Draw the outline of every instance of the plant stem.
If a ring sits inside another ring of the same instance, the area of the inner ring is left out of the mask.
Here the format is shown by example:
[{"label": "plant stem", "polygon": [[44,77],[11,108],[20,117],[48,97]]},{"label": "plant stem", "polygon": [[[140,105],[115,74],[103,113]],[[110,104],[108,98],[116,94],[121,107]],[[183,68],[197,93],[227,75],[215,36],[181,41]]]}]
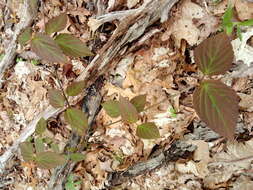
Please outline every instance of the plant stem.
[{"label": "plant stem", "polygon": [[118,120],[109,124],[105,125],[104,127],[105,127],[118,123],[122,121],[122,119],[121,119],[119,120]]},{"label": "plant stem", "polygon": [[55,68],[55,76],[57,80],[61,90],[66,101],[69,108],[71,107],[71,106],[65,93],[60,80],[57,73],[57,71]]}]

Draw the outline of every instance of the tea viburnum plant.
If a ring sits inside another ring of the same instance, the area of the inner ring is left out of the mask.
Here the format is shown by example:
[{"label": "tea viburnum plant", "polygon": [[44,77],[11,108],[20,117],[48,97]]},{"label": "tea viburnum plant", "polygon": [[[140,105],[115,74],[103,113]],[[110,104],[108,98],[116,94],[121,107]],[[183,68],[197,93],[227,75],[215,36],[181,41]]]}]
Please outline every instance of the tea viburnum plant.
[{"label": "tea viburnum plant", "polygon": [[[205,76],[200,81],[199,85],[195,90],[193,96],[193,106],[200,118],[213,130],[227,138],[232,139],[238,115],[238,98],[235,91],[218,80],[211,79],[213,76],[224,74],[232,67],[232,63],[234,56],[232,46],[228,36],[223,33],[217,35],[203,41],[194,51],[194,59],[199,68]],[[31,48],[39,57],[50,62],[55,62],[66,63],[68,59],[67,56],[74,57],[89,56],[93,55],[83,42],[70,34],[56,34],[65,28],[68,19],[66,14],[62,14],[48,21],[45,26],[45,32],[41,33],[33,33],[31,28],[27,28],[19,37],[19,43],[23,45],[30,44]],[[66,155],[60,152],[59,148],[54,140],[45,135],[45,131],[47,127],[47,121],[42,117],[37,124],[35,133],[35,137],[29,139],[20,146],[22,155],[24,160],[36,163],[38,167],[50,169],[63,164],[70,160],[77,162],[85,159],[84,155],[77,152],[77,147],[69,147],[69,151]],[[120,95],[119,100],[111,100],[103,103],[102,106],[110,117],[114,118],[121,117],[117,122],[123,122],[123,123],[136,126],[136,135],[141,138],[146,139],[153,139],[161,137],[158,129],[154,122],[148,122],[136,125],[140,113],[150,108],[145,109],[146,101],[146,95],[139,95],[130,100]],[[56,108],[67,108],[64,112],[64,117],[66,121],[71,127],[73,132],[82,137],[84,136],[88,127],[88,120],[86,114],[81,110],[69,105],[68,96],[75,96],[82,92],[86,86],[83,80],[78,82],[74,82],[64,90],[60,84],[61,89],[52,89],[48,91],[49,103]],[[175,110],[170,111],[176,116]]]}]

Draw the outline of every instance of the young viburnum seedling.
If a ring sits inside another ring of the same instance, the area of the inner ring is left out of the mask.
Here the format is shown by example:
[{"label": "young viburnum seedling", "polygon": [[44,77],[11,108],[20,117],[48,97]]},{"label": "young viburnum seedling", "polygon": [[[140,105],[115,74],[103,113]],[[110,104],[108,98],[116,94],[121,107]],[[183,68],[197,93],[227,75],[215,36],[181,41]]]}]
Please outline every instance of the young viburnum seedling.
[{"label": "young viburnum seedling", "polygon": [[[18,38],[18,42],[23,46],[30,44],[31,50],[39,56],[43,60],[54,63],[67,63],[68,61],[67,56],[74,57],[79,57],[92,56],[93,54],[81,40],[70,34],[56,34],[65,28],[67,24],[68,17],[66,13],[63,13],[58,16],[49,20],[45,26],[45,32],[39,33],[33,33],[32,28],[26,28]],[[26,142],[21,144],[21,153],[25,161],[31,161],[36,163],[38,167],[50,169],[65,163],[68,159],[72,161],[77,162],[84,160],[85,156],[82,154],[77,152],[73,152],[66,155],[60,153],[58,145],[53,142],[46,142],[45,138],[42,137],[47,125],[45,120],[41,118],[36,127],[36,137],[34,138],[34,142]],[[55,89],[48,90],[49,101],[50,105],[57,109],[59,108],[63,109],[66,107],[64,114],[65,121],[70,125],[74,133],[82,137],[84,137],[88,124],[88,120],[86,114],[81,110],[71,106],[68,101],[68,96],[75,96],[82,92],[86,85],[83,80],[78,82],[74,82],[64,91],[61,85],[61,90]],[[58,81],[58,83],[61,84],[56,71],[54,76]],[[32,61],[33,64],[38,64],[34,61]],[[53,39],[52,35],[53,33],[55,37]],[[45,150],[45,148],[49,148],[49,150]]]},{"label": "young viburnum seedling", "polygon": [[[143,111],[144,111],[145,106],[146,102],[146,95],[139,95],[130,100],[130,101],[126,98],[120,96],[119,101],[113,100],[108,101],[102,104],[103,107],[108,115],[114,118],[121,117],[121,121],[122,121],[127,124],[132,124],[136,123],[139,119],[139,113]],[[147,122],[137,126],[136,135],[144,139],[152,139],[159,138],[160,134],[158,129],[154,122]]]},{"label": "young viburnum seedling", "polygon": [[240,40],[242,40],[241,27],[248,26],[253,26],[253,19],[246,20],[241,22],[234,22],[232,21],[233,17],[233,8],[230,4],[223,16],[222,24],[222,28],[225,30],[227,35],[231,35],[235,27],[236,29],[236,33]]},{"label": "young viburnum seedling", "polygon": [[177,113],[175,109],[172,107],[169,108],[170,115],[172,118],[176,118],[177,117]]}]

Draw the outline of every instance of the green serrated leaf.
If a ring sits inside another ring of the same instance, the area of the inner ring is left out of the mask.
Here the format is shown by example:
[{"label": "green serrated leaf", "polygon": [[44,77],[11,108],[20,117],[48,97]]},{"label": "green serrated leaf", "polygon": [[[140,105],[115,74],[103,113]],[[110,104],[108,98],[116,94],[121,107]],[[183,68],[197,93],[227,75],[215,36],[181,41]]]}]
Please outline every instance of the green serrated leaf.
[{"label": "green serrated leaf", "polygon": [[42,138],[36,138],[35,141],[35,147],[36,153],[38,153],[43,152],[45,148],[44,143]]},{"label": "green serrated leaf", "polygon": [[66,27],[67,23],[67,14],[65,13],[64,13],[60,14],[60,15],[53,18],[48,21],[45,26],[45,32],[49,35],[55,32],[58,32],[62,30]]},{"label": "green serrated leaf", "polygon": [[36,126],[36,128],[35,132],[37,135],[41,135],[46,129],[47,125],[47,121],[42,117],[38,122]]},{"label": "green serrated leaf", "polygon": [[253,19],[250,19],[248,20],[243,21],[237,24],[240,26],[252,26],[253,24]]},{"label": "green serrated leaf", "polygon": [[130,124],[133,123],[137,122],[138,120],[138,113],[136,109],[133,105],[134,104],[132,104],[125,98],[121,96],[120,95],[119,102],[119,108],[120,114],[122,118],[123,121]]},{"label": "green serrated leaf", "polygon": [[138,112],[142,112],[143,111],[146,104],[146,95],[141,95],[137,96],[130,100],[130,101],[134,106]]},{"label": "green serrated leaf", "polygon": [[213,76],[211,75],[225,74],[232,66],[232,64],[234,56],[233,49],[229,38],[226,34],[222,33],[218,34],[205,40],[196,47],[194,51],[194,58],[200,70],[206,75]]},{"label": "green serrated leaf", "polygon": [[70,155],[70,159],[75,162],[77,162],[81,161],[85,159],[85,155],[80,153],[73,153],[71,154]]},{"label": "green serrated leaf", "polygon": [[77,38],[69,34],[59,34],[56,38],[55,40],[61,48],[66,55],[74,57],[79,57],[92,56],[93,54],[83,42]]},{"label": "green serrated leaf", "polygon": [[19,43],[23,46],[30,40],[32,35],[32,31],[31,27],[26,28],[19,36],[18,39],[18,43]]},{"label": "green serrated leaf", "polygon": [[107,114],[111,117],[115,118],[120,116],[119,106],[119,102],[114,100],[109,100],[111,101],[104,102],[102,105],[102,106],[105,110]]},{"label": "green serrated leaf", "polygon": [[36,53],[39,57],[50,62],[54,62],[65,63],[67,62],[67,58],[66,57],[63,53],[61,49],[54,40],[50,37],[44,34],[39,33],[35,35],[31,41],[31,47],[32,51]]},{"label": "green serrated leaf", "polygon": [[32,143],[30,142],[24,142],[20,144],[21,154],[24,160],[24,161],[28,162],[29,161],[33,161],[34,159],[34,153],[35,151]]},{"label": "green serrated leaf", "polygon": [[35,160],[38,166],[39,167],[45,169],[49,169],[54,168],[58,166],[62,165],[67,162],[65,156],[52,152],[48,151],[46,152],[41,152],[36,155],[36,160]]},{"label": "green serrated leaf", "polygon": [[239,113],[238,110],[238,98],[235,91],[219,81],[213,80],[204,80],[200,85],[194,92],[193,97],[193,102],[194,108],[201,119],[212,129],[221,135],[226,137],[232,140]]},{"label": "green serrated leaf", "polygon": [[156,125],[154,125],[156,124],[152,122],[148,122],[143,124],[142,124],[137,127],[137,130],[136,135],[141,138],[146,139],[155,139],[160,137],[160,134],[158,129]]},{"label": "green serrated leaf", "polygon": [[60,108],[64,107],[65,101],[65,99],[61,91],[60,90],[52,89],[48,91],[49,101],[50,105],[51,105],[55,108]]},{"label": "green serrated leaf", "polygon": [[85,131],[88,126],[88,121],[87,117],[84,112],[78,109],[74,108],[69,108],[65,111],[64,116],[65,120],[70,124],[73,130],[77,132],[80,136],[83,136]]},{"label": "green serrated leaf", "polygon": [[75,96],[81,93],[84,89],[86,85],[84,81],[80,81],[78,82],[74,82],[69,86],[67,87],[66,91],[67,95],[71,96]]}]

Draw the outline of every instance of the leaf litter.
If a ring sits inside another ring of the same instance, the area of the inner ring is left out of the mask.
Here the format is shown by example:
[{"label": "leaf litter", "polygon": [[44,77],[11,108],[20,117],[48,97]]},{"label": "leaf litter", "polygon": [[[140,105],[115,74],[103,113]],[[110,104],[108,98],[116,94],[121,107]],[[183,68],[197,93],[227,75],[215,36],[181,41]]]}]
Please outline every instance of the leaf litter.
[{"label": "leaf litter", "polygon": [[[147,94],[147,107],[162,101],[162,103],[148,110],[141,114],[141,120],[148,122],[155,122],[159,129],[162,138],[153,140],[143,140],[136,136],[136,128],[120,122],[112,125],[107,125],[118,120],[115,118],[111,118],[102,110],[97,116],[95,128],[95,132],[90,139],[91,146],[85,154],[85,160],[79,162],[74,172],[83,178],[82,189],[100,189],[104,187],[109,172],[116,171],[123,171],[134,164],[147,159],[156,145],[169,146],[171,139],[183,139],[185,133],[191,133],[190,126],[197,121],[195,113],[189,103],[192,96],[192,91],[180,93],[183,89],[197,84],[195,75],[184,72],[182,64],[190,64],[186,58],[187,48],[183,48],[184,40],[191,46],[198,44],[218,29],[218,21],[217,16],[224,13],[225,9],[222,5],[226,5],[228,1],[223,1],[216,7],[212,5],[206,8],[203,4],[185,0],[174,10],[175,17],[166,22],[162,26],[165,30],[164,34],[158,33],[144,44],[149,47],[124,56],[127,60],[111,74],[112,79],[106,83],[105,88],[107,92],[103,101],[117,99],[121,96],[131,99],[139,94]],[[211,189],[224,188],[232,185],[232,189],[247,189],[253,183],[248,176],[242,175],[244,171],[252,171],[250,160],[239,160],[251,155],[253,145],[251,140],[241,143],[225,143],[217,141],[195,140],[186,141],[197,146],[193,158],[183,159],[176,162],[171,162],[153,172],[133,178],[130,182],[123,183],[119,188],[134,189],[161,189],[165,188],[181,190],[186,189],[203,189],[203,187]],[[48,71],[24,61],[16,63],[14,69],[9,74],[8,80],[1,93],[0,117],[1,133],[0,155],[4,152],[18,136],[23,126],[48,105],[47,91],[55,85]],[[69,14],[78,18],[72,20],[74,26],[69,25],[64,33],[69,33],[81,37],[81,41],[87,41],[89,36],[88,17],[94,14],[93,10],[82,6],[82,1],[77,1],[68,4]],[[12,188],[21,189],[29,188],[33,185],[37,189],[42,189],[50,175],[48,171],[39,169],[32,165],[25,165],[22,161],[23,168],[15,165],[15,169],[20,171]],[[240,78],[233,79],[233,87],[241,98],[240,103],[240,117],[245,118],[243,122],[247,128],[253,127],[252,114],[252,92],[244,89],[252,89],[251,77],[250,77],[239,83]],[[66,10],[61,1],[56,0],[45,3],[46,19],[58,15]],[[235,47],[249,48],[249,53],[243,55],[237,54],[234,46],[236,61],[241,60],[249,66],[252,59],[250,46],[245,42],[237,41]],[[242,6],[240,1],[235,1],[235,8],[241,20],[248,19],[252,9],[242,12]],[[85,66],[85,61],[72,60],[74,66],[73,71],[77,76]],[[64,127],[63,115],[50,122],[49,126]],[[123,4],[130,8],[138,6],[141,1],[127,1]],[[63,86],[67,87],[72,81],[62,77]],[[110,1],[112,10],[121,7],[114,1]],[[63,134],[58,134],[57,139],[64,142],[66,139]],[[27,184],[20,176],[25,176],[26,181],[32,180],[35,184]],[[248,29],[244,34],[249,39],[252,35]],[[171,107],[176,110],[174,118],[170,111]],[[41,28],[41,20],[37,20],[36,25]],[[34,180],[42,176],[46,179],[38,181]],[[56,135],[48,130],[52,138]],[[18,162],[21,162],[21,157],[17,157]],[[233,174],[239,176],[233,179]],[[226,162],[232,163],[227,167]],[[225,166],[217,166],[218,163]],[[127,61],[128,66],[124,67]],[[181,47],[182,52],[178,52]],[[173,98],[168,98],[173,94]]]}]

